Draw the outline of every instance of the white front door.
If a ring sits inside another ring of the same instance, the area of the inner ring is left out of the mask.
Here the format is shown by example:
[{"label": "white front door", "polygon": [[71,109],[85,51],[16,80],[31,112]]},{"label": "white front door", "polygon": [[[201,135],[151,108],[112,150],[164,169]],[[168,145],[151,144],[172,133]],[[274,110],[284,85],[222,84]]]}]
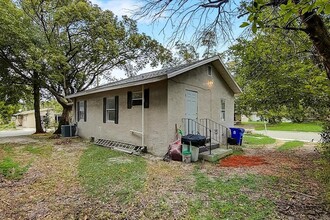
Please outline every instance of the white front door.
[{"label": "white front door", "polygon": [[[196,127],[197,125],[193,122],[198,120],[198,93],[194,91],[186,90],[185,96],[186,102],[186,110],[185,117],[188,119],[193,119],[191,120],[187,120],[186,129],[188,130],[185,132],[190,133],[196,133]],[[195,121],[192,121],[193,120]]]}]

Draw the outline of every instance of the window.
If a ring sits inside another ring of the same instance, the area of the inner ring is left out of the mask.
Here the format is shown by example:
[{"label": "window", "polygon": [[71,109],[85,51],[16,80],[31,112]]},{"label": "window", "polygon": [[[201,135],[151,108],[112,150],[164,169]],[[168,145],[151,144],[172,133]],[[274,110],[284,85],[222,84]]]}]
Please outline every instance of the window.
[{"label": "window", "polygon": [[212,66],[208,66],[208,75],[211,76],[212,76]]},{"label": "window", "polygon": [[115,115],[116,111],[115,106],[115,97],[110,97],[112,98],[107,98],[106,103],[106,120],[109,121],[115,121]]},{"label": "window", "polygon": [[87,104],[86,99],[85,101],[81,101],[77,102],[77,121],[80,121],[82,118],[85,122],[86,120],[86,110]]},{"label": "window", "polygon": [[129,91],[127,93],[127,108],[129,109],[133,108],[131,107],[137,105],[142,105],[143,97],[144,99],[144,108],[149,108],[149,89],[145,89],[144,92],[144,98],[142,95],[142,91],[133,92]]},{"label": "window", "polygon": [[133,107],[135,105],[142,105],[142,91],[137,91],[139,92],[132,92],[132,103]]},{"label": "window", "polygon": [[221,121],[225,121],[225,114],[226,108],[226,104],[224,99],[221,99],[221,108],[220,117]]},{"label": "window", "polygon": [[118,124],[119,110],[119,96],[115,96],[113,97],[103,98],[103,122],[105,123],[111,121],[115,123],[116,124]]}]

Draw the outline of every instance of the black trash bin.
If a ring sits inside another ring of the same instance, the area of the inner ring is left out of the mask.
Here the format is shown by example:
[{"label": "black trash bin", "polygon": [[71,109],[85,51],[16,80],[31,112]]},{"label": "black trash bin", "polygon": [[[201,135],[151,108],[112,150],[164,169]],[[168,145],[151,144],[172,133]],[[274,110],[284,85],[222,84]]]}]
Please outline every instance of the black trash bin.
[{"label": "black trash bin", "polygon": [[206,143],[206,137],[198,134],[187,134],[189,135],[182,136],[181,140],[182,144],[188,145],[188,149],[187,151],[191,153],[191,161],[194,162],[198,160],[199,152],[199,148],[200,146],[204,146]]}]

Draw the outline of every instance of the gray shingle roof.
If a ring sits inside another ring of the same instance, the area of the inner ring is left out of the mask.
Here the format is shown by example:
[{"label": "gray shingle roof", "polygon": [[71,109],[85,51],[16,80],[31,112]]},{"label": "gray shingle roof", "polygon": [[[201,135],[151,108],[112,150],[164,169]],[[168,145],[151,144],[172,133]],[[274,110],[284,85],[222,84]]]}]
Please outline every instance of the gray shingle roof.
[{"label": "gray shingle roof", "polygon": [[94,89],[96,90],[102,88],[108,87],[121,85],[134,82],[140,81],[157,77],[166,75],[169,73],[171,73],[185,68],[196,63],[200,62],[201,60],[181,65],[162,69],[141,74],[124,79],[109,83],[93,88],[94,91]]}]

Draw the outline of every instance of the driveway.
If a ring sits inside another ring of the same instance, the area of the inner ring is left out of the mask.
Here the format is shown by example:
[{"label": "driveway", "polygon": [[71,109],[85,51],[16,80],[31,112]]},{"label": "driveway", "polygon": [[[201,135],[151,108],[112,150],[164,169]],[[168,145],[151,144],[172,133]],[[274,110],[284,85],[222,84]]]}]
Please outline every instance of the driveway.
[{"label": "driveway", "polygon": [[262,130],[253,130],[252,133],[254,133],[266,135],[276,139],[285,140],[297,140],[307,142],[316,142],[320,141],[321,138],[320,133],[314,132],[305,132],[285,131],[278,131],[266,130],[268,131]]},{"label": "driveway", "polygon": [[30,135],[34,133],[35,132],[35,128],[21,128],[23,129],[11,130],[0,131],[0,137],[6,137],[23,136]]}]

